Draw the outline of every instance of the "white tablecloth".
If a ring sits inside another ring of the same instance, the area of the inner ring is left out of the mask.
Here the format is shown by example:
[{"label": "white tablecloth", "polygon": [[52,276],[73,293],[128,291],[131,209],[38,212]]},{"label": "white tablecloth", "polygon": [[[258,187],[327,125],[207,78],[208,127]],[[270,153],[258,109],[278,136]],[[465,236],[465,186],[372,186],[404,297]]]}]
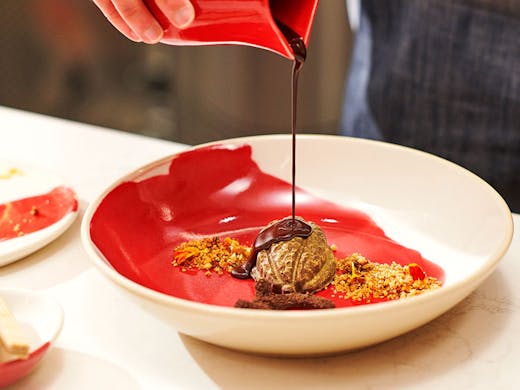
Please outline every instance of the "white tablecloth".
[{"label": "white tablecloth", "polygon": [[[45,390],[78,389],[233,389],[246,388],[253,389],[384,388],[407,389],[512,389],[520,387],[520,291],[515,290],[520,278],[520,238],[517,232],[510,250],[494,273],[470,296],[449,312],[421,328],[388,342],[366,349],[333,357],[305,359],[284,359],[260,357],[222,349],[179,334],[173,329],[126,300],[124,295],[93,267],[83,250],[79,235],[81,215],[65,234],[48,246],[24,259],[0,269],[0,286],[35,289],[53,297],[63,306],[65,314],[64,327],[56,343],[36,370],[12,388]],[[123,174],[153,160],[182,150],[185,145],[95,127],[0,107],[0,158],[36,163],[61,175],[78,193],[81,213],[97,193]],[[520,225],[520,215],[513,215],[516,226]]]}]

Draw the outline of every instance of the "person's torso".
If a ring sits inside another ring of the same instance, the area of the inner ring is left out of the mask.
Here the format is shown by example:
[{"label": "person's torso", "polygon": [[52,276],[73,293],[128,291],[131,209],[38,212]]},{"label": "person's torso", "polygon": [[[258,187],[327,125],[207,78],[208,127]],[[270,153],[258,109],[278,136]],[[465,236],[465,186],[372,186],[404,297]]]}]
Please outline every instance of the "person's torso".
[{"label": "person's torso", "polygon": [[[402,144],[433,153],[465,166],[491,183],[506,199],[512,208],[520,211],[520,1],[465,0],[394,0],[390,1],[362,0],[363,15],[360,23],[369,23],[368,28],[361,26],[360,33],[370,33],[370,67],[364,93],[368,109],[361,115],[369,115],[376,132],[386,141]],[[346,118],[351,127],[363,122],[353,120]]]}]

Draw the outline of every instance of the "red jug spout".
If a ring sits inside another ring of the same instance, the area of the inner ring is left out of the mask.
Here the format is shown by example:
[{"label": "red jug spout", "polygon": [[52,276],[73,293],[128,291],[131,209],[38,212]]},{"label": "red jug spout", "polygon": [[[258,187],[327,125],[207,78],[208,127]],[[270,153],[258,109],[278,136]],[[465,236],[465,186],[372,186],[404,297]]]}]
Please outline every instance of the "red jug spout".
[{"label": "red jug spout", "polygon": [[[269,4],[272,16],[275,22],[281,23],[288,27],[301,36],[306,46],[308,46],[313,23],[319,0],[270,0]],[[277,44],[272,50],[290,59],[294,59],[294,55],[283,34],[280,31],[279,38],[284,47],[281,51]]]},{"label": "red jug spout", "polygon": [[161,42],[166,44],[187,46],[192,45],[238,44],[257,47],[272,51],[290,59],[294,59],[294,55],[286,39],[278,27],[277,22],[282,23],[290,28],[301,36],[307,46],[319,0],[192,0],[196,15],[191,25],[184,29],[179,29],[172,25],[157,5],[155,0],[145,0],[147,6],[159,21],[165,30],[164,36]]}]

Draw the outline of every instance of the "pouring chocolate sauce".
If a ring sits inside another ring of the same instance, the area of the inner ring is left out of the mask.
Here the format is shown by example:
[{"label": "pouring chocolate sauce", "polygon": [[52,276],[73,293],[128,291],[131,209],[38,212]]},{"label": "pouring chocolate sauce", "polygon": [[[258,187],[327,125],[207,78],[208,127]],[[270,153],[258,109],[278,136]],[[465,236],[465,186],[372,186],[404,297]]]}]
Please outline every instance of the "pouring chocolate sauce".
[{"label": "pouring chocolate sauce", "polygon": [[257,255],[260,251],[268,249],[275,243],[283,241],[288,241],[295,237],[308,238],[312,232],[312,227],[304,222],[295,217],[295,209],[296,201],[295,197],[296,159],[296,130],[298,78],[306,58],[306,47],[302,37],[287,26],[277,21],[277,25],[289,44],[294,54],[294,59],[292,73],[292,91],[291,95],[292,105],[292,119],[291,123],[292,133],[292,218],[286,218],[275,223],[262,230],[256,238],[253,247],[252,252],[247,262],[235,268],[230,274],[236,278],[245,279],[250,278],[251,270],[255,267]]}]

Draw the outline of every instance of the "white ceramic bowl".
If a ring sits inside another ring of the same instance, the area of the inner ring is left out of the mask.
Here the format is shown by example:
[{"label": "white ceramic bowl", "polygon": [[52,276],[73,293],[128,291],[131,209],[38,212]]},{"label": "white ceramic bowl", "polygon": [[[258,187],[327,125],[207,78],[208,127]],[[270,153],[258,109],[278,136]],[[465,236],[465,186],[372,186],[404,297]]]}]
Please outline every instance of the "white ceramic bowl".
[{"label": "white ceramic bowl", "polygon": [[[506,204],[493,188],[472,173],[443,159],[412,149],[381,142],[344,137],[301,135],[297,142],[297,184],[311,193],[344,206],[356,208],[368,214],[393,240],[416,250],[442,267],[445,272],[445,282],[441,288],[417,297],[369,305],[313,311],[280,311],[246,310],[200,303],[167,295],[141,285],[123,276],[111,266],[110,262],[93,242],[90,229],[92,218],[102,200],[121,183],[153,176],[165,171],[174,156],[150,164],[121,178],[92,202],[85,213],[82,225],[82,238],[85,249],[97,268],[138,303],[172,325],[178,331],[220,346],[256,353],[293,356],[327,354],[360,348],[392,338],[424,324],[450,309],[470,293],[492,272],[509,247],[513,229],[511,214]],[[252,156],[263,171],[290,182],[290,136],[275,135],[226,140],[218,143],[252,146]]]}]

